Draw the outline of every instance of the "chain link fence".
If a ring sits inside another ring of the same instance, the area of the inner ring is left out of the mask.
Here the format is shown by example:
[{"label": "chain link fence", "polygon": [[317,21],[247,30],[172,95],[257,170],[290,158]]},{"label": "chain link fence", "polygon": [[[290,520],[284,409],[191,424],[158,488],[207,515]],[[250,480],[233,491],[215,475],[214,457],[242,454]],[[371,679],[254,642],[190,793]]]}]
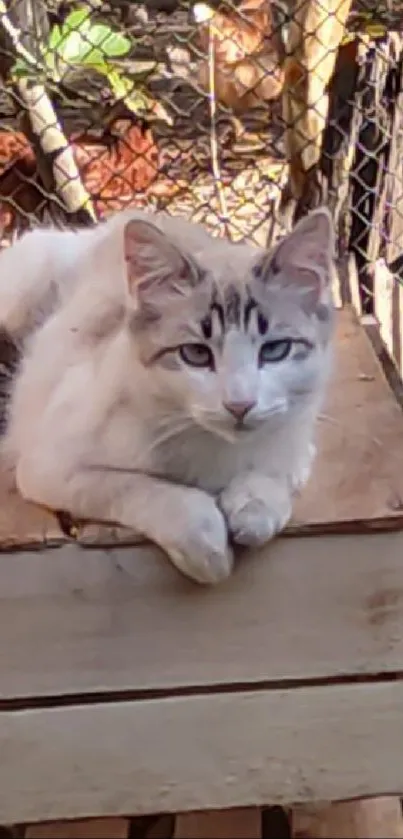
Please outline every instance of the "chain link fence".
[{"label": "chain link fence", "polygon": [[198,2],[183,0],[0,0],[0,225],[4,245],[26,228],[41,223],[85,225],[127,206],[158,208],[205,223],[213,232],[236,240],[246,237],[260,245],[275,239],[301,214],[324,201],[332,208],[338,228],[340,255],[354,254],[358,275],[360,305],[371,311],[375,263],[381,259],[399,274],[403,227],[399,225],[400,210],[403,219],[402,126],[402,52],[400,32],[403,15],[402,0],[251,0]]}]

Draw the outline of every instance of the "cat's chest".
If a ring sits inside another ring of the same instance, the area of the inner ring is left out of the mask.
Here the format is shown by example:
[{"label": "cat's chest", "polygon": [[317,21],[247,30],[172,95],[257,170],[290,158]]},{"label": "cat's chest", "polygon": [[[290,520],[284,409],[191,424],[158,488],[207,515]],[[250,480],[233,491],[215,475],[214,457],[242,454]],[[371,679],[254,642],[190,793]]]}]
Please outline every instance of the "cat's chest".
[{"label": "cat's chest", "polygon": [[92,454],[92,461],[105,463],[112,468],[128,469],[147,473],[179,483],[200,488],[213,493],[220,491],[237,475],[241,472],[255,468],[262,456],[262,450],[267,448],[267,439],[264,446],[254,433],[245,432],[245,438],[232,443],[195,427],[182,433],[170,434],[158,424],[130,421],[127,415],[116,414],[113,422],[104,425],[103,432],[97,440],[96,449]]},{"label": "cat's chest", "polygon": [[212,436],[194,433],[184,437],[175,443],[163,447],[155,454],[154,467],[168,479],[200,488],[213,493],[221,491],[234,477],[242,472],[256,468],[256,462],[258,458],[257,441],[252,437],[247,440],[228,443]]}]

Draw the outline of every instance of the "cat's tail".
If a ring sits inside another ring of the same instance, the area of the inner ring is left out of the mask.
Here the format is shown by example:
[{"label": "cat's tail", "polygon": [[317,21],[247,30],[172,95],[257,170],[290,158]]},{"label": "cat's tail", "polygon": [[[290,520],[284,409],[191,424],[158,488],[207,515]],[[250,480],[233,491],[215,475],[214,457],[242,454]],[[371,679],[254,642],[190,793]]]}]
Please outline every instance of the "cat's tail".
[{"label": "cat's tail", "polygon": [[64,273],[73,251],[72,238],[76,234],[57,230],[37,229],[28,233],[0,252],[0,332],[5,333],[16,342],[20,342],[45,320],[48,315],[57,305],[60,287],[60,276]]}]

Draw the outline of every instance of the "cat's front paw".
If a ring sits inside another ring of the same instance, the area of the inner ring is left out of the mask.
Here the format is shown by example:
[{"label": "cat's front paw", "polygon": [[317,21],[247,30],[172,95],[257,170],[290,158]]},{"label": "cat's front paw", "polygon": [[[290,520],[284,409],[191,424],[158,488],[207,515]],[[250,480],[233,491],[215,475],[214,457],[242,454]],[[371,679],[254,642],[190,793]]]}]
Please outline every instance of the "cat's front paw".
[{"label": "cat's front paw", "polygon": [[287,491],[282,487],[277,486],[274,480],[258,476],[249,476],[243,480],[238,479],[230,484],[228,488],[221,494],[219,502],[227,522],[228,530],[233,541],[241,546],[257,547],[261,546],[270,540],[285,527],[291,516],[291,500]]},{"label": "cat's front paw", "polygon": [[228,543],[228,533],[225,520],[212,497],[201,491],[192,489],[187,491],[187,496],[177,520],[171,522],[172,532],[165,537],[160,543],[176,567],[187,576],[200,583],[207,584],[215,584],[225,579],[230,575],[233,565],[233,554]]}]

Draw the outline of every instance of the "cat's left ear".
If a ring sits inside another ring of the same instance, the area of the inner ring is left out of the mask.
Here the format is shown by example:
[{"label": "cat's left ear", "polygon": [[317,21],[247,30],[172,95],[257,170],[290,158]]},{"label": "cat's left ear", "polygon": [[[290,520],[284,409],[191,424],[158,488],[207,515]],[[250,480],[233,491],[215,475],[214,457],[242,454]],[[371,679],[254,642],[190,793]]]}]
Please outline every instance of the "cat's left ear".
[{"label": "cat's left ear", "polygon": [[333,221],[329,210],[325,207],[320,207],[309,214],[296,225],[293,231],[281,240],[279,244],[264,257],[258,271],[261,278],[267,284],[275,283],[287,287],[293,287],[301,293],[303,307],[312,310],[319,303],[323,293],[330,285],[332,273],[332,266],[335,254],[335,238]]},{"label": "cat's left ear", "polygon": [[161,230],[151,223],[138,219],[131,219],[124,227],[123,237],[124,257],[126,263],[128,291],[134,299],[151,299],[167,292],[183,294],[186,288],[196,282],[195,270],[188,259],[168,238]]}]

